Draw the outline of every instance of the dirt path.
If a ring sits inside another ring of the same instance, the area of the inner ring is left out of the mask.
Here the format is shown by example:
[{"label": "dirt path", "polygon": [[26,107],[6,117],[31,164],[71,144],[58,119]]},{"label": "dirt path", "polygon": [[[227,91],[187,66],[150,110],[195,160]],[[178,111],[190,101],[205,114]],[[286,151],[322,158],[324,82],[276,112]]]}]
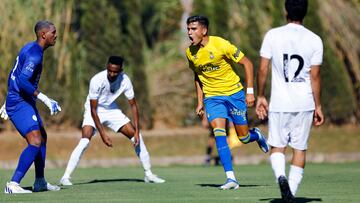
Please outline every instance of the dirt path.
[{"label": "dirt path", "polygon": [[[146,131],[142,132],[144,138],[151,156],[152,164],[156,166],[166,166],[174,164],[185,165],[202,165],[205,158],[205,148],[208,130],[200,127],[189,127],[191,128],[165,129],[161,129]],[[332,129],[326,128],[326,130],[321,130],[315,131],[310,143],[311,149],[308,154],[308,161],[317,163],[326,162],[347,162],[360,161],[360,151],[358,151],[360,132],[359,128],[336,128]],[[109,134],[116,146],[111,149],[105,147],[98,136],[93,138],[90,146],[80,163],[80,167],[104,167],[140,165],[134,153],[129,141],[122,136],[109,132]],[[77,144],[81,136],[81,131],[77,129],[64,129],[58,130],[50,129],[48,132],[49,138],[47,156],[47,168],[64,168],[72,151]],[[5,169],[12,169],[16,167],[19,155],[25,146],[24,140],[20,137],[16,131],[2,131],[0,134],[0,168]],[[268,155],[260,153],[256,144],[251,145],[239,148],[233,152],[235,164],[256,164],[268,162]],[[353,140],[346,139],[340,140],[331,138],[339,136],[337,131],[341,132],[345,138],[351,136]],[[261,128],[263,129],[266,134],[266,128]]]}]

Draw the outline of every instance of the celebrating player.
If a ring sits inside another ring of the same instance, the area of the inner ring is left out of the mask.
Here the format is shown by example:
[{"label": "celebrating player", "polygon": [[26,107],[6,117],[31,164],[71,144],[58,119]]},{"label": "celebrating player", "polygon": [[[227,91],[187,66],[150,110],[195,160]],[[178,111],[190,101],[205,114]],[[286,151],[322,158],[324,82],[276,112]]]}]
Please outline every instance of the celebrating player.
[{"label": "celebrating player", "polygon": [[32,191],[23,189],[19,184],[34,161],[35,173],[36,178],[34,184],[33,191],[36,192],[49,190],[54,191],[60,190],[60,187],[47,183],[44,177],[47,135],[40,116],[36,107],[36,99],[42,101],[50,110],[51,115],[58,113],[61,109],[57,102],[49,98],[38,90],[38,85],[42,70],[43,52],[49,47],[55,45],[57,36],[54,24],[48,21],[38,21],[35,26],[36,41],[26,44],[20,51],[16,59],[15,64],[10,73],[8,79],[8,91],[5,103],[1,109],[1,117],[6,119],[8,116],[20,134],[24,137],[28,144],[21,154],[19,160],[18,165],[12,177],[10,182],[6,183],[4,193],[31,193]]},{"label": "celebrating player", "polygon": [[[280,187],[282,198],[285,202],[295,202],[295,195],[298,187],[302,179],[306,157],[307,142],[309,135],[311,126],[313,120],[315,125],[321,125],[324,121],[324,117],[321,109],[320,96],[320,66],[322,62],[323,54],[323,49],[322,40],[315,34],[303,26],[302,23],[307,11],[307,0],[286,0],[285,5],[287,16],[288,24],[277,28],[274,28],[267,32],[264,38],[260,52],[261,58],[260,67],[258,71],[258,95],[256,107],[256,112],[260,119],[264,119],[268,113],[269,121],[269,137],[268,142],[271,147],[270,161],[277,181]],[[269,108],[264,93],[265,85],[270,61],[272,61],[272,73],[271,98]],[[293,155],[288,178],[288,181],[285,174],[285,149],[288,144],[293,150]]]},{"label": "celebrating player", "polygon": [[[153,174],[151,170],[150,157],[143,140],[140,131],[138,109],[134,94],[133,86],[128,76],[123,71],[123,58],[119,56],[111,56],[108,60],[107,69],[95,75],[90,82],[89,93],[85,105],[84,119],[82,126],[82,137],[78,144],[72,153],[64,174],[60,181],[62,185],[68,186],[72,185],[70,178],[72,173],[78,164],[92,137],[96,132],[98,130],[103,141],[106,146],[112,147],[112,141],[105,132],[104,125],[110,128],[115,132],[120,132],[130,139],[135,147],[135,151],[140,160],[145,172],[145,176],[144,181],[154,183],[163,183],[166,181]],[[127,116],[122,113],[115,101],[123,92],[126,97],[130,105],[133,116],[134,122],[133,125]]]},{"label": "celebrating player", "polygon": [[[194,71],[195,77],[195,84],[197,95],[198,104],[196,108],[196,112],[199,116],[203,116],[205,107],[208,119],[214,132],[217,149],[227,177],[226,183],[219,188],[223,190],[232,189],[237,189],[239,185],[235,177],[232,166],[231,157],[231,153],[226,138],[226,130],[225,132],[226,118],[234,123],[237,135],[240,141],[245,144],[255,141],[257,141],[261,149],[266,153],[269,150],[265,139],[258,128],[254,128],[249,130],[247,120],[247,106],[252,107],[255,101],[253,89],[253,66],[250,60],[237,48],[229,42],[222,38],[208,35],[209,20],[205,17],[196,15],[188,18],[187,23],[188,34],[191,44],[186,51],[186,55],[188,59],[190,68]],[[246,95],[243,89],[239,76],[234,72],[231,61],[244,65],[245,69],[247,89]]]}]

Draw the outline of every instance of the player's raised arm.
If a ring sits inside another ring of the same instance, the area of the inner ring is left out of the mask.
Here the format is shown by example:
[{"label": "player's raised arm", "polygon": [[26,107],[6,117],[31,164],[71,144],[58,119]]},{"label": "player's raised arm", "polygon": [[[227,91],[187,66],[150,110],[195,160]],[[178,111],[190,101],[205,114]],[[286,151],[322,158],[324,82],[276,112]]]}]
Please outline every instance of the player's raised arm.
[{"label": "player's raised arm", "polygon": [[239,64],[243,65],[245,70],[247,92],[246,90],[246,103],[248,107],[252,107],[254,104],[255,100],[254,93],[254,88],[253,90],[254,85],[254,81],[253,66],[252,62],[245,56],[243,56],[243,57],[239,62]]},{"label": "player's raised arm", "polygon": [[93,99],[90,99],[90,101],[91,115],[96,126],[102,139],[102,140],[106,146],[111,147],[113,146],[112,143],[111,139],[106,135],[105,130],[103,126],[100,121],[97,111],[98,101]]}]

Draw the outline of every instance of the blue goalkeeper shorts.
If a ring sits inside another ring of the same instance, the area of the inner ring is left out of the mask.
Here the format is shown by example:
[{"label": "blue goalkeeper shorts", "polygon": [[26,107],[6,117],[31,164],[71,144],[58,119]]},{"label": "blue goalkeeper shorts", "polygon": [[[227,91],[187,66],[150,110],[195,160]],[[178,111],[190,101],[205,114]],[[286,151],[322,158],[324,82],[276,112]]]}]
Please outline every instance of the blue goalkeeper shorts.
[{"label": "blue goalkeeper shorts", "polygon": [[204,103],[207,115],[206,115],[209,121],[210,122],[216,118],[225,118],[232,122],[236,125],[247,125],[247,109],[245,101],[245,92],[242,90],[238,92],[229,96],[215,96],[207,97],[204,99]]},{"label": "blue goalkeeper shorts", "polygon": [[36,107],[26,102],[19,102],[17,105],[10,109],[12,109],[13,110],[7,112],[9,116],[10,119],[20,134],[24,137],[30,132],[34,130],[40,130],[43,125],[42,121]]}]

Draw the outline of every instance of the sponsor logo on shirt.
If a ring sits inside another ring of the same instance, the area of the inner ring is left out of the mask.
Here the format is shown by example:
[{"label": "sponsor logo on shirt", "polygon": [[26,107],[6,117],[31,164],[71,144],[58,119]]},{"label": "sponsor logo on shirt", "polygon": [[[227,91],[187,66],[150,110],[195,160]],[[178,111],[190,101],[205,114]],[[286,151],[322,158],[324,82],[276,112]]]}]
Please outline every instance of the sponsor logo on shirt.
[{"label": "sponsor logo on shirt", "polygon": [[30,63],[24,68],[28,71],[33,72],[34,70],[34,64],[32,63]]},{"label": "sponsor logo on shirt", "polygon": [[96,91],[96,93],[99,93],[105,89],[105,86],[100,86],[102,87],[98,87]]},{"label": "sponsor logo on shirt", "polygon": [[219,70],[220,68],[219,66],[215,66],[211,64],[208,64],[204,65],[199,65],[199,69],[203,72],[209,72]]}]

